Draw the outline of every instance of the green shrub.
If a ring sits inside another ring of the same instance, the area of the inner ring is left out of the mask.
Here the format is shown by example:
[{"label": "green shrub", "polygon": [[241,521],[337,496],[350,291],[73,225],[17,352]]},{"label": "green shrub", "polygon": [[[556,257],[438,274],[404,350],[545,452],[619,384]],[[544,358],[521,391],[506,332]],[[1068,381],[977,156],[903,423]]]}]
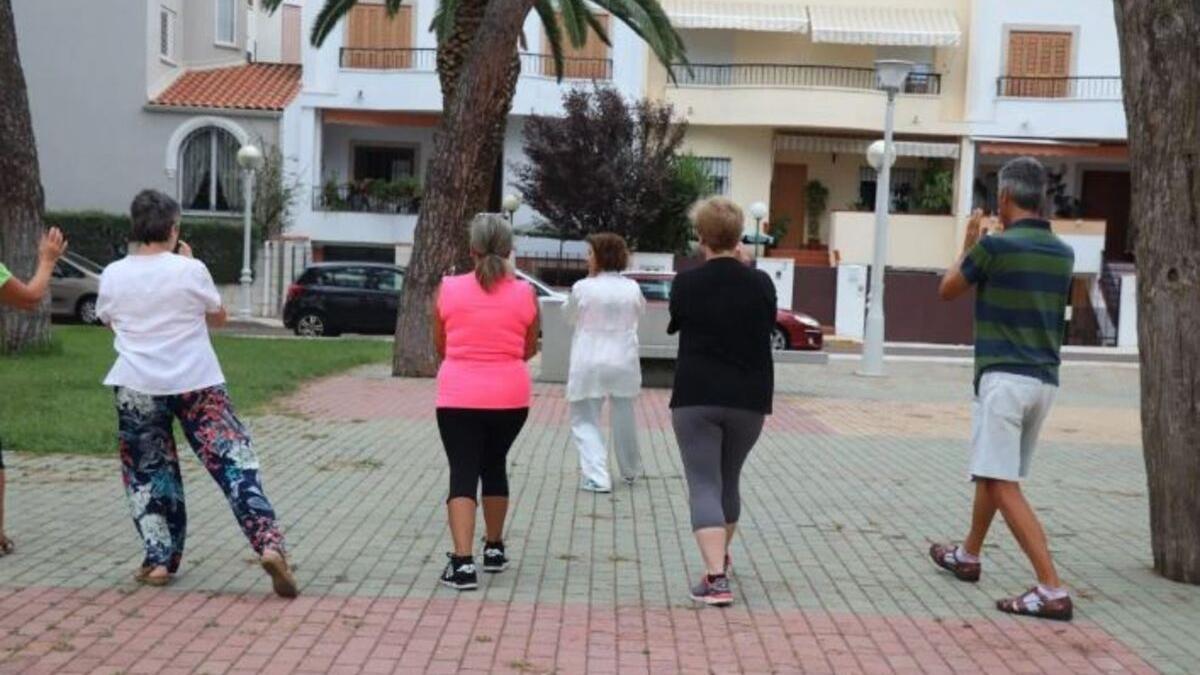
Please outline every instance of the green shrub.
[{"label": "green shrub", "polygon": [[[46,224],[60,227],[68,241],[71,251],[105,265],[126,255],[130,225],[127,216],[90,212],[48,212],[43,220]],[[243,232],[242,220],[184,217],[181,227],[181,236],[193,249],[195,256],[207,265],[216,284],[238,283],[242,264]],[[261,228],[255,225],[252,235],[252,246],[255,255],[262,244]]]}]

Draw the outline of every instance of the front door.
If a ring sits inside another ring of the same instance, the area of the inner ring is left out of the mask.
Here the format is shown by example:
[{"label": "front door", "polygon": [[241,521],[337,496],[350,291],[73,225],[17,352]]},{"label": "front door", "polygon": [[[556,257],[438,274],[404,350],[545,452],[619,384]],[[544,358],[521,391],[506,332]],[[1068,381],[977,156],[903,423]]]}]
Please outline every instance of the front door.
[{"label": "front door", "polygon": [[1129,227],[1131,204],[1130,173],[1123,171],[1084,171],[1082,190],[1083,216],[1087,218],[1103,219],[1107,222],[1104,257],[1107,261],[1128,262],[1133,260],[1131,232]]},{"label": "front door", "polygon": [[772,224],[787,220],[787,229],[782,240],[776,242],[776,247],[784,249],[801,249],[807,238],[805,231],[806,212],[805,199],[807,180],[807,166],[800,164],[784,164],[778,163],[774,165],[771,187],[770,210],[769,220]]}]

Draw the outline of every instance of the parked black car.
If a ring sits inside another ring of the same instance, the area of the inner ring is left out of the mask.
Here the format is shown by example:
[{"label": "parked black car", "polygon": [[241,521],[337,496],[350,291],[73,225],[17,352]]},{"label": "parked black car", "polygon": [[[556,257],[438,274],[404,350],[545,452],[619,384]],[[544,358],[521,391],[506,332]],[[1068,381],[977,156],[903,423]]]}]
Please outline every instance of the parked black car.
[{"label": "parked black car", "polygon": [[[402,267],[379,263],[355,262],[314,263],[290,286],[283,312],[284,325],[298,335],[311,337],[334,336],[346,332],[369,334],[392,334],[395,328],[405,271]],[[540,297],[561,296],[539,280],[518,271],[517,276],[533,285]]]}]

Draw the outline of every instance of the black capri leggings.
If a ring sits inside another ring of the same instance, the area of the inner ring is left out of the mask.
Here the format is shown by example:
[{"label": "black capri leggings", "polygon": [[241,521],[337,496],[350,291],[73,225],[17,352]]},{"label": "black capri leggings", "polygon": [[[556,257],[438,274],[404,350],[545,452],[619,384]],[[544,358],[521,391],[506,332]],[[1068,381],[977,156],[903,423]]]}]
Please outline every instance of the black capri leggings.
[{"label": "black capri leggings", "polygon": [[506,456],[528,417],[528,408],[498,410],[451,408],[437,408],[436,413],[437,423],[449,464],[450,490],[448,500],[461,497],[477,500],[477,494],[481,492],[484,497],[507,497],[509,493],[506,469]]}]

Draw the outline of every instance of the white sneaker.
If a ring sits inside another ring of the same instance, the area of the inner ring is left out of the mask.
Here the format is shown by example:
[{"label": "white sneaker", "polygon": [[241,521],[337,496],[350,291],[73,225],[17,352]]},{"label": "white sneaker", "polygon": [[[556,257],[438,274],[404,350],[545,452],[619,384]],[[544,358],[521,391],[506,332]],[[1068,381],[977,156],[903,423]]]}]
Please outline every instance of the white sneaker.
[{"label": "white sneaker", "polygon": [[581,486],[581,490],[597,493],[611,493],[611,486],[603,485],[589,478],[582,481]]}]

